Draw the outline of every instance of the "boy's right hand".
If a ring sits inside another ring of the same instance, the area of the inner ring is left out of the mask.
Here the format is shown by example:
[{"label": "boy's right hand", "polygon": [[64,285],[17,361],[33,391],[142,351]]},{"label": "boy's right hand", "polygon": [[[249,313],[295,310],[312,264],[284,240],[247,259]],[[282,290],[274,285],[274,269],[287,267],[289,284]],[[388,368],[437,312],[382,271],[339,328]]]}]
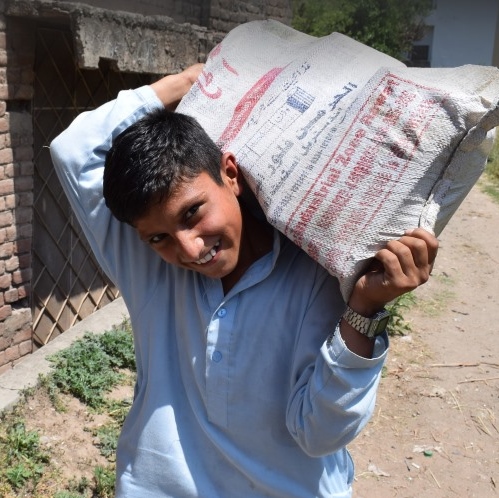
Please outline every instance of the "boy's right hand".
[{"label": "boy's right hand", "polygon": [[155,92],[158,97],[169,110],[174,110],[184,95],[188,92],[199,76],[204,66],[202,63],[197,63],[176,74],[168,75],[153,83],[151,87]]}]

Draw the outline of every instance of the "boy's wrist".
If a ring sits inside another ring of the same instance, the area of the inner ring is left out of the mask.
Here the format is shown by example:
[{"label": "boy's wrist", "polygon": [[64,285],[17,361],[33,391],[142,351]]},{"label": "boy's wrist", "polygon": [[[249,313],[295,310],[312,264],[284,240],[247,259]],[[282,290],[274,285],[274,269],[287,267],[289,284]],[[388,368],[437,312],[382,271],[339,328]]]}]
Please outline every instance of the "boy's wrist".
[{"label": "boy's wrist", "polygon": [[180,73],[168,75],[153,83],[151,87],[166,108],[174,110],[184,95],[187,94],[202,70],[203,64],[196,64],[189,67]]}]

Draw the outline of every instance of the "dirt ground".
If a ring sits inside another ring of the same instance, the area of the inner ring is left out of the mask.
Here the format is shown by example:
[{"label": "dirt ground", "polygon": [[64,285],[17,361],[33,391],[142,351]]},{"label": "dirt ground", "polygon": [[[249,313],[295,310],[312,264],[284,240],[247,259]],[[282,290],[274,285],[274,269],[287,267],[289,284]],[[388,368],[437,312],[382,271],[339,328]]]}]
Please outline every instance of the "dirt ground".
[{"label": "dirt ground", "polygon": [[[416,303],[402,314],[411,324],[411,330],[405,337],[394,337],[373,420],[350,448],[356,467],[355,498],[490,497],[499,496],[499,338],[499,206],[475,187],[441,236],[441,247],[431,281],[416,292]],[[106,421],[102,417],[91,414],[75,400],[69,401],[66,413],[56,413],[47,399],[36,397],[27,404],[27,412],[35,415],[27,420],[28,427],[39,430],[42,435],[42,441],[53,450],[62,474],[77,479],[84,475],[91,478],[94,465],[107,463],[92,444],[92,430]],[[130,396],[130,392],[122,392],[122,397]]]},{"label": "dirt ground", "polygon": [[475,186],[439,238],[441,243],[432,279],[416,292],[417,304],[402,314],[410,321],[412,329],[406,337],[394,339],[379,393],[376,411],[368,427],[350,448],[356,467],[354,498],[499,497],[499,207]]}]

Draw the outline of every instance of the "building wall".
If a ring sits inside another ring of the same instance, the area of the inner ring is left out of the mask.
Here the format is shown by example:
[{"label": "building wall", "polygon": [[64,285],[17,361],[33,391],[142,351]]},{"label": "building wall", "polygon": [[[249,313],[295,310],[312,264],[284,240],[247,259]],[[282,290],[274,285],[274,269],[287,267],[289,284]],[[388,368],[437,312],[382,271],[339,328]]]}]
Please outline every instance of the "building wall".
[{"label": "building wall", "polygon": [[[286,0],[90,0],[83,2],[46,0],[0,0],[0,374],[10,368],[24,356],[32,352],[32,332],[33,323],[30,299],[30,289],[37,276],[32,274],[33,214],[33,174],[34,168],[32,103],[34,83],[34,26],[42,21],[63,22],[74,27],[75,18],[90,33],[89,23],[92,17],[87,10],[102,7],[112,14],[100,17],[112,26],[113,19],[119,17],[117,10],[128,10],[119,27],[125,30],[126,36],[138,29],[140,34],[141,23],[148,25],[144,33],[166,31],[178,39],[178,46],[172,46],[171,54],[188,54],[192,58],[203,60],[210,45],[239,23],[258,19],[273,18],[289,24],[291,17],[290,1]],[[192,39],[199,43],[194,54],[189,46]],[[130,23],[130,13],[138,14],[136,23]],[[140,65],[130,66],[126,71],[140,71]],[[82,43],[75,33],[75,44]],[[99,64],[98,56],[90,64]],[[91,49],[86,47],[87,59]],[[193,26],[180,23],[190,22]],[[172,19],[179,24],[172,25]],[[184,33],[188,40],[182,40]],[[174,63],[170,69],[177,69]]]},{"label": "building wall", "polygon": [[430,51],[430,61],[432,67],[453,67],[466,64],[493,65],[497,64],[498,55],[494,56],[494,49],[497,37],[499,13],[499,0],[475,0],[471,2],[467,0],[437,0],[435,10],[427,20],[427,24],[433,26],[433,34]]},{"label": "building wall", "polygon": [[16,22],[10,23],[11,36],[6,36],[6,17],[0,14],[0,373],[20,358],[32,351],[32,321],[29,303],[29,295],[32,275],[31,268],[32,207],[33,199],[33,144],[32,121],[28,104],[33,95],[32,46],[33,40],[25,30]]}]

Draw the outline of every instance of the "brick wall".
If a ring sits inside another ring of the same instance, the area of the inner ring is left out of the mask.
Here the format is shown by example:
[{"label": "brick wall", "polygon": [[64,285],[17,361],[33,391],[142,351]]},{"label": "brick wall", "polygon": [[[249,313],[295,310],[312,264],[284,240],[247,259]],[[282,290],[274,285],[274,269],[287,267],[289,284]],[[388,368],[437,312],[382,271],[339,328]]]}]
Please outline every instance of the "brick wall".
[{"label": "brick wall", "polygon": [[17,22],[12,21],[7,32],[6,19],[4,15],[3,2],[0,1],[0,89],[0,374],[22,357],[32,351],[32,318],[29,303],[29,293],[31,278],[31,254],[33,186],[33,141],[32,122],[29,106],[33,90],[33,73],[32,46],[33,40],[28,31]]},{"label": "brick wall", "polygon": [[[33,176],[34,168],[33,145],[33,129],[31,107],[33,98],[35,39],[35,23],[48,12],[53,19],[65,17],[68,11],[80,9],[85,2],[78,4],[71,1],[43,0],[0,0],[0,374],[9,369],[24,356],[32,352],[33,320],[30,299],[31,281],[38,276],[32,274],[32,262]],[[169,9],[169,15],[179,22],[197,22],[205,28],[198,28],[206,39],[205,48],[201,42],[198,48],[201,60],[206,55],[203,50],[224,33],[241,23],[257,19],[272,18],[288,24],[291,18],[290,0],[126,0],[119,2],[112,0],[88,0],[85,6],[102,6],[108,9],[118,6],[123,10],[125,4],[129,9],[133,3],[144,9]],[[192,44],[187,38],[184,43]]]}]

